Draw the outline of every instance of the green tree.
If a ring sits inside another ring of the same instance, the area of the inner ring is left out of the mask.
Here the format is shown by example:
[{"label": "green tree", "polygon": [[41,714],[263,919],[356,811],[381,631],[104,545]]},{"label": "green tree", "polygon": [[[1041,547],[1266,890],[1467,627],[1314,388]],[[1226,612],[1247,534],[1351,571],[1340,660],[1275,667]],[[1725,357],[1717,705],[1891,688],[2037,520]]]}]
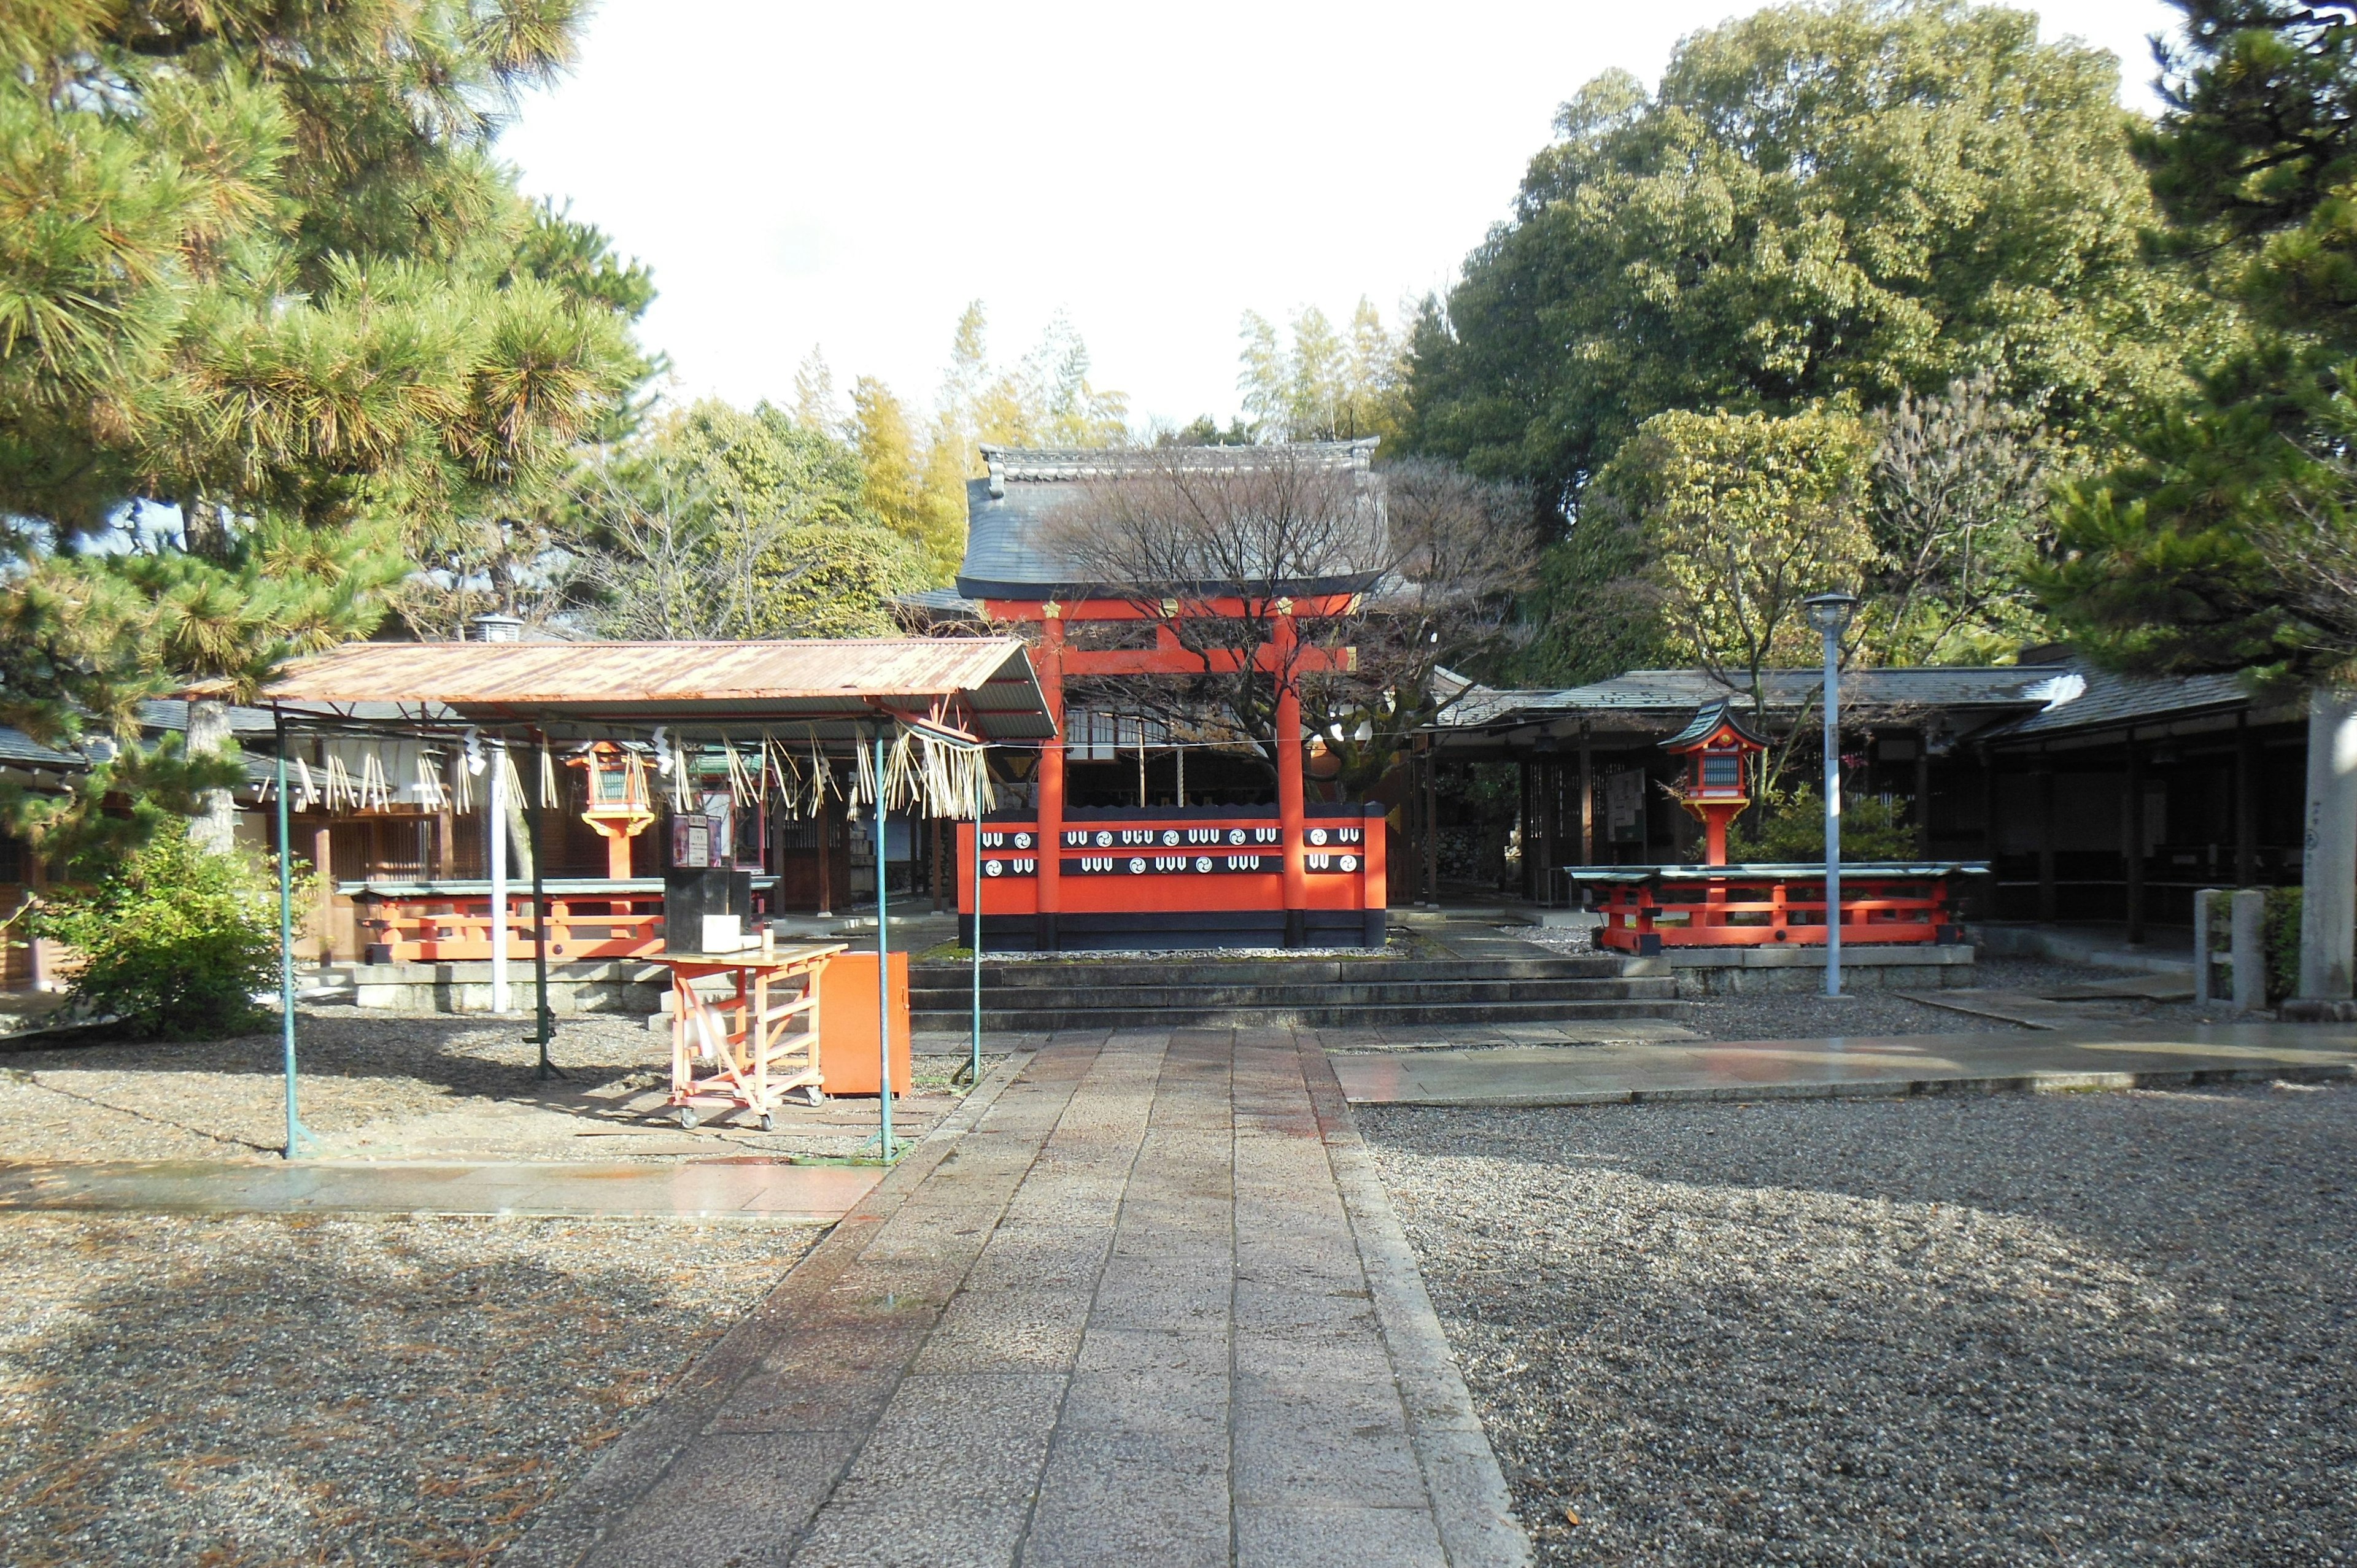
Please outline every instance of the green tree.
[{"label": "green tree", "polygon": [[[411,566],[414,540],[544,489],[648,371],[626,332],[645,295],[644,273],[612,263],[591,231],[523,200],[488,147],[514,91],[549,78],[568,58],[579,9],[573,0],[371,1],[292,7],[253,0],[162,7],[55,2],[11,6],[0,37],[0,717],[49,741],[72,740],[92,718],[127,736],[141,695],[199,679],[250,692],[284,656],[364,633]],[[193,749],[222,747],[217,703],[199,703],[190,721]],[[199,821],[215,847],[227,841],[226,798],[216,793]]]},{"label": "green tree", "polygon": [[1873,559],[1865,575],[1861,645],[1873,663],[1905,664],[1997,662],[2047,633],[2030,579],[2051,550],[2047,487],[2056,475],[2053,444],[2029,413],[1992,395],[1993,379],[1984,374],[1926,398],[1902,393],[1897,407],[1878,420],[1870,485]]},{"label": "green tree", "polygon": [[1511,220],[1469,256],[1444,306],[1430,305],[1413,329],[1406,436],[1415,446],[1526,478],[1546,503],[1575,513],[1580,489],[1641,423],[1668,408],[1786,413],[1846,395],[1868,411],[1986,371],[1996,393],[2066,432],[2177,384],[2180,357],[2212,329],[2219,313],[2176,278],[2146,266],[2137,243],[2153,207],[2131,153],[2114,59],[2070,40],[2040,44],[2032,14],[1949,0],[1777,5],[1684,39],[1653,93],[1620,71],[1591,81],[1560,113],[1556,140],[1532,161]]},{"label": "green tree", "polygon": [[869,502],[869,478],[858,452],[767,403],[748,411],[706,400],[660,420],[583,478],[566,524],[565,581],[590,623],[609,635],[652,639],[878,635],[892,630],[889,596],[924,585],[927,570],[914,545],[879,516]]},{"label": "green tree", "polygon": [[2100,477],[2063,489],[2058,521],[2061,561],[2040,582],[2051,608],[2095,654],[2127,667],[2169,671],[2253,669],[2266,678],[2345,683],[2357,678],[2357,488],[2350,454],[2357,435],[2357,15],[2347,3],[2293,5],[2285,0],[2183,0],[2186,41],[2166,59],[2169,112],[2136,145],[2171,225],[2155,243],[2248,323],[2241,340],[2208,364],[2190,395],[2161,402],[2127,424],[2128,454]]},{"label": "green tree", "polygon": [[1845,412],[1818,410],[1777,419],[1761,414],[1699,414],[1673,410],[1649,418],[1598,478],[1595,511],[1622,519],[1625,557],[1636,569],[1609,589],[1652,609],[1660,645],[1752,698],[1756,717],[1766,722],[1763,671],[1776,664],[1812,661],[1817,638],[1805,625],[1801,600],[1825,588],[1858,586],[1875,555],[1867,513],[1867,487],[1875,442],[1866,423]]},{"label": "green tree", "polygon": [[931,581],[943,584],[953,577],[963,557],[964,542],[963,463],[937,467],[930,458],[945,445],[936,440],[929,449],[920,446],[904,405],[882,381],[864,376],[853,385],[852,428],[864,474],[863,499],[875,514],[918,550]]},{"label": "green tree", "polygon": [[1393,435],[1401,426],[1405,341],[1386,328],[1373,303],[1362,297],[1354,310],[1347,337],[1316,306],[1306,306],[1292,317],[1290,345],[1281,340],[1277,328],[1256,312],[1247,311],[1243,317],[1240,386],[1259,436],[1271,440],[1329,440]]}]

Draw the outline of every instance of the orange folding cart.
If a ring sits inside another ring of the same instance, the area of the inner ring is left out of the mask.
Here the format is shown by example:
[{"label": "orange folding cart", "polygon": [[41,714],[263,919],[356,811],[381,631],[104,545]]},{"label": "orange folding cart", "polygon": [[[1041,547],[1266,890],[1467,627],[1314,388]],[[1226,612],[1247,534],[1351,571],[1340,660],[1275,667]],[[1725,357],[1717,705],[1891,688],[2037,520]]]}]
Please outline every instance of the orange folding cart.
[{"label": "orange folding cart", "polygon": [[[651,956],[672,972],[673,1069],[670,1102],[682,1127],[694,1127],[706,1109],[756,1111],[764,1132],[774,1128],[773,1112],[786,1093],[807,1087],[814,1102],[823,1091],[819,1048],[822,1019],[819,976],[829,960],[847,948],[844,942],[807,942],[718,953],[663,953]],[[724,973],[734,977],[734,995],[713,1002],[697,995],[694,981]]]}]

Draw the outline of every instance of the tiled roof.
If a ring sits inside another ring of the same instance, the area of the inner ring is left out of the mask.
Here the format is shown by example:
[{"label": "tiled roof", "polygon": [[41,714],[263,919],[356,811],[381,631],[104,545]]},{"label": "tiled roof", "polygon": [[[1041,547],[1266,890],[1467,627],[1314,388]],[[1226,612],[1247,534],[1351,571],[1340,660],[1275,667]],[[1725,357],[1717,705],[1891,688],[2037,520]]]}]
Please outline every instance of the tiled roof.
[{"label": "tiled roof", "polygon": [[46,768],[80,768],[85,766],[84,759],[78,756],[40,745],[20,731],[11,727],[0,726],[0,765]]},{"label": "tiled roof", "polygon": [[932,588],[905,592],[892,596],[891,602],[897,607],[916,613],[922,618],[981,619],[982,607],[976,602],[964,596],[952,588]]},{"label": "tiled roof", "polygon": [[[1287,461],[1309,460],[1340,470],[1366,473],[1376,442],[1369,440],[1271,446],[1222,446],[1084,449],[1036,449],[985,446],[980,448],[991,468],[990,477],[968,481],[968,541],[956,587],[965,598],[1035,599],[1086,590],[1093,575],[1053,548],[1046,536],[1049,516],[1072,500],[1077,483],[1165,471],[1236,472],[1268,467],[1280,452]],[[1301,593],[1360,591],[1372,585],[1374,574],[1345,568],[1332,577],[1287,585]]]},{"label": "tiled roof", "polygon": [[[1478,689],[1453,709],[1446,722],[1455,726],[1539,722],[1575,714],[1681,714],[1730,697],[1748,704],[1749,693],[1695,670],[1641,670],[1582,687],[1525,691]],[[1898,667],[1846,671],[1840,679],[1843,703],[1886,711],[1924,708],[2028,708],[2040,701],[2027,695],[2028,689],[2058,673],[2052,667]],[[1770,711],[1796,711],[1822,696],[1823,672],[1815,669],[1776,669],[1761,672]]]},{"label": "tiled roof", "polygon": [[989,484],[1070,482],[1178,468],[1187,471],[1246,471],[1272,467],[1272,457],[1280,453],[1288,463],[1308,459],[1323,467],[1367,471],[1379,438],[1261,446],[1150,446],[1110,448],[1022,448],[985,443],[979,448],[991,470]]},{"label": "tiled roof", "polygon": [[2104,671],[2076,661],[2067,667],[2044,667],[2043,674],[2056,684],[2040,696],[2045,699],[2040,709],[1992,732],[1988,738],[1998,740],[2048,736],[2062,733],[2150,721],[2196,712],[2248,706],[2252,695],[2240,676],[2229,673],[2183,676],[2136,676]]},{"label": "tiled roof", "polygon": [[[2075,660],[2067,663],[1985,667],[1923,667],[1851,670],[1840,677],[1844,707],[1890,714],[1926,710],[1981,710],[1985,719],[2002,720],[1981,734],[1991,741],[2035,738],[2246,705],[2251,695],[2236,675],[2125,676]],[[1731,698],[1748,706],[1748,695],[1692,669],[1636,671],[1584,687],[1515,692],[1473,686],[1440,722],[1448,727],[1466,728],[1542,724],[1575,715],[1623,714],[1662,719],[1684,715],[1709,703]],[[1797,711],[1822,694],[1822,671],[1813,669],[1781,669],[1762,672],[1770,711]]]}]

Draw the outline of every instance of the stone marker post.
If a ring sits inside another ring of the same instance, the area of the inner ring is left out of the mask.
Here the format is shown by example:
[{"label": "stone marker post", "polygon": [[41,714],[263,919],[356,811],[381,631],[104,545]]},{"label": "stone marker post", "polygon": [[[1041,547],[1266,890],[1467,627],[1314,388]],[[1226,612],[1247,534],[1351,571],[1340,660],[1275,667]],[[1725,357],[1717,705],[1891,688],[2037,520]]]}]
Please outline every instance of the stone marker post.
[{"label": "stone marker post", "polygon": [[2266,1000],[2265,936],[2266,891],[2262,889],[2235,890],[2231,898],[2231,938],[2233,1003],[2239,1012],[2253,1013],[2264,1010]]},{"label": "stone marker post", "polygon": [[2304,1004],[2346,1002],[2352,996],[2352,940],[2357,939],[2357,692],[2319,686],[2310,692],[2298,1000]]},{"label": "stone marker post", "polygon": [[2206,1005],[2212,998],[2212,922],[2219,889],[2201,888],[2192,895],[2192,950],[2194,1001],[2197,1005]]}]

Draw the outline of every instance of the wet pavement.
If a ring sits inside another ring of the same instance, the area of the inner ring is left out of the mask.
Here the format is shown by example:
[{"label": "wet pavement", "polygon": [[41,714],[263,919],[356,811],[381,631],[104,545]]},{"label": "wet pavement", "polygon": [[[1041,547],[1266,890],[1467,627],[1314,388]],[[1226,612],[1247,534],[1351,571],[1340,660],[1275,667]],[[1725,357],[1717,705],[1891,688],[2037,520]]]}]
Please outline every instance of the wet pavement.
[{"label": "wet pavement", "polygon": [[0,1163],[0,1210],[132,1211],[200,1214],[392,1214],[415,1216],[626,1217],[804,1224],[834,1222],[859,1202],[884,1174],[879,1165],[795,1165],[758,1157],[669,1163],[535,1163],[122,1161]]},{"label": "wet pavement", "polygon": [[2115,1089],[2279,1079],[2319,1081],[2357,1076],[2357,1029],[2347,1026],[2255,1023],[2171,1026],[2144,1025],[2017,1032],[1731,1042],[1657,1042],[1586,1046],[1518,1046],[1393,1054],[1336,1052],[1333,1069],[1352,1103],[1479,1106],[1544,1106],[1695,1099],[1868,1096],[1932,1092]]}]

